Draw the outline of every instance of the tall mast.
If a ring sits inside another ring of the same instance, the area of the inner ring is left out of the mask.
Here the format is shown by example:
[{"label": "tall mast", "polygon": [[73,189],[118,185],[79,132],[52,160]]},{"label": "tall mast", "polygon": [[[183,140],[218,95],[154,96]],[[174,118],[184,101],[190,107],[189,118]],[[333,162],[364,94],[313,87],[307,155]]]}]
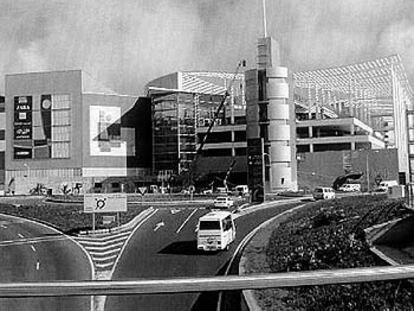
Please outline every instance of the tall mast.
[{"label": "tall mast", "polygon": [[266,16],[266,0],[262,0],[263,16],[263,23],[264,37],[267,37],[267,27],[266,23],[267,25]]}]

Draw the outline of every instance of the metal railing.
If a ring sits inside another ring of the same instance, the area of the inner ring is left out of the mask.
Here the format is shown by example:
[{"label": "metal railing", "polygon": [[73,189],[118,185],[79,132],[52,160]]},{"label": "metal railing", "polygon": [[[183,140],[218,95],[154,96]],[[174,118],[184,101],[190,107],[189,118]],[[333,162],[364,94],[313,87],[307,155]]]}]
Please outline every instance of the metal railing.
[{"label": "metal railing", "polygon": [[70,281],[36,282],[4,283],[0,284],[0,297],[39,297],[62,296],[87,296],[102,295],[176,293],[256,289],[283,287],[355,283],[377,281],[407,279],[414,279],[414,265],[403,265],[401,266],[392,266],[310,271],[304,272],[298,272],[228,276],[186,278],[116,281]]}]

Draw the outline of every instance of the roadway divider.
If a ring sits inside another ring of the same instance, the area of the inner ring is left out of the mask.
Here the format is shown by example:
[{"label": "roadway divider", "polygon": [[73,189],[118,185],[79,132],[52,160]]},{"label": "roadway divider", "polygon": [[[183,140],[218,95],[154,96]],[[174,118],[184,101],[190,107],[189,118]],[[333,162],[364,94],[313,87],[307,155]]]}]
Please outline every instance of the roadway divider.
[{"label": "roadway divider", "polygon": [[154,209],[152,206],[147,209],[146,209],[139,214],[130,221],[129,222],[118,227],[113,228],[109,229],[99,229],[94,231],[90,230],[80,231],[80,235],[91,235],[91,234],[95,235],[99,235],[111,233],[115,233],[126,230],[129,230],[135,227],[137,223],[138,223],[154,211]]}]

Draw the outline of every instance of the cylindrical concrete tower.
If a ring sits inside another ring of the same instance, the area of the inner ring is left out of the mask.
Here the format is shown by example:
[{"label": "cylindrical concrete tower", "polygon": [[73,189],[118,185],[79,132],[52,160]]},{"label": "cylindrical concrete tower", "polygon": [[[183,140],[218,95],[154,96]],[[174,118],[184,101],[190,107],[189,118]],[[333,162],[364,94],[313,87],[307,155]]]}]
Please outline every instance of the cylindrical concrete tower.
[{"label": "cylindrical concrete tower", "polygon": [[249,139],[260,139],[264,140],[263,154],[264,188],[266,193],[297,189],[297,176],[295,133],[295,109],[293,101],[289,96],[288,69],[280,66],[280,54],[278,44],[270,37],[258,39],[258,69],[246,71],[246,113],[247,129],[246,133],[249,148]]},{"label": "cylindrical concrete tower", "polygon": [[288,72],[287,67],[274,66],[266,69],[267,83],[266,90],[267,88],[268,114],[269,129],[268,132],[268,139],[271,166],[271,191],[275,192],[287,189],[296,188],[292,186],[292,166],[291,137],[289,97]]}]

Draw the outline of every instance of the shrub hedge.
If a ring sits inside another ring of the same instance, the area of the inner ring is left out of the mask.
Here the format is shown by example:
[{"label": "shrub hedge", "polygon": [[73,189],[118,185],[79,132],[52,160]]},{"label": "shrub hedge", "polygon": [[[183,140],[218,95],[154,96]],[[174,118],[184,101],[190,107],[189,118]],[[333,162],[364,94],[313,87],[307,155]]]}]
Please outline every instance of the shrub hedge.
[{"label": "shrub hedge", "polygon": [[[402,216],[407,213],[401,201],[395,200],[387,200],[382,196],[360,196],[320,202],[308,206],[294,214],[273,231],[266,250],[266,256],[271,272],[303,271],[308,270],[339,268],[367,267],[382,264],[370,251],[362,229]],[[267,290],[258,292],[260,303],[265,310],[414,310],[413,290],[409,282],[403,281],[390,281],[388,282],[370,282],[357,284],[316,286]]]}]

